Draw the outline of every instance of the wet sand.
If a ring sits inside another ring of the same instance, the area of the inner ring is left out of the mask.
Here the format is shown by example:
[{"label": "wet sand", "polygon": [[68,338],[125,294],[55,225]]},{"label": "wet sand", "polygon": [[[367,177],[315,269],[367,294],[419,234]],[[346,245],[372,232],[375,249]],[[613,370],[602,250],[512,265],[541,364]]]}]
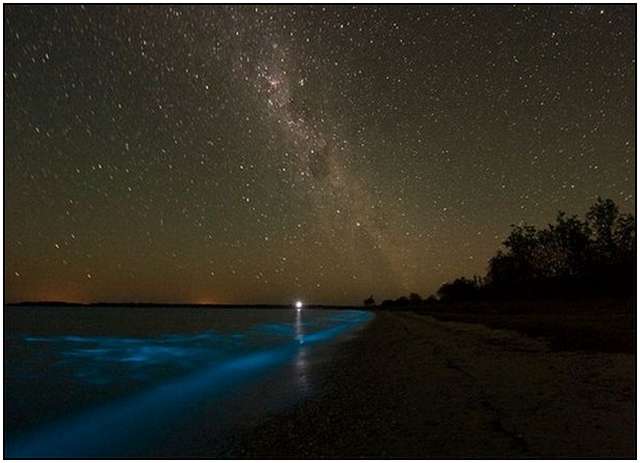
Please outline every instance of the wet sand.
[{"label": "wet sand", "polygon": [[547,339],[529,337],[514,331],[493,329],[483,325],[437,320],[429,316],[406,312],[377,312],[375,318],[357,336],[343,344],[331,360],[310,373],[316,385],[316,395],[283,414],[273,415],[239,434],[225,456],[274,458],[313,457],[427,458],[444,457],[610,457],[636,458],[635,354],[580,351],[553,352]]}]

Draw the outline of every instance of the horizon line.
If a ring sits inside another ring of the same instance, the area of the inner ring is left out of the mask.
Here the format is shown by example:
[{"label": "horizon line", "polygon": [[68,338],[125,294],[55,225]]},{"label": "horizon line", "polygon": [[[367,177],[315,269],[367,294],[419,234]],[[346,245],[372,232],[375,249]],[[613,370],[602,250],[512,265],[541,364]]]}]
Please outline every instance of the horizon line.
[{"label": "horizon line", "polygon": [[[229,308],[242,307],[260,307],[265,308],[290,307],[294,307],[295,302],[286,304],[262,303],[197,303],[175,302],[110,302],[106,301],[92,302],[77,302],[53,300],[46,300],[34,301],[24,300],[26,301],[4,302],[4,306],[21,306],[36,305],[41,306],[45,305],[62,306],[81,306],[85,307],[98,306],[122,306],[169,307],[225,307]],[[362,307],[358,305],[340,304],[305,303],[304,307],[332,307],[343,308]]]}]

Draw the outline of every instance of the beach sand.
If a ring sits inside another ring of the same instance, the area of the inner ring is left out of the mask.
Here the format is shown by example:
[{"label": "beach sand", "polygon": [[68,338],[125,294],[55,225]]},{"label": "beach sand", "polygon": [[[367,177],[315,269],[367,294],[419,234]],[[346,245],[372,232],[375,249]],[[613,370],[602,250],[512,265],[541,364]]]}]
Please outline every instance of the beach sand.
[{"label": "beach sand", "polygon": [[316,383],[316,394],[285,413],[271,416],[237,435],[226,456],[271,458],[312,457],[428,458],[443,457],[636,457],[635,355],[627,353],[582,352],[578,351],[553,352],[547,339],[529,337],[514,331],[493,329],[480,324],[440,321],[429,316],[406,312],[377,312],[375,319],[337,350],[331,361],[314,370],[310,379]]}]

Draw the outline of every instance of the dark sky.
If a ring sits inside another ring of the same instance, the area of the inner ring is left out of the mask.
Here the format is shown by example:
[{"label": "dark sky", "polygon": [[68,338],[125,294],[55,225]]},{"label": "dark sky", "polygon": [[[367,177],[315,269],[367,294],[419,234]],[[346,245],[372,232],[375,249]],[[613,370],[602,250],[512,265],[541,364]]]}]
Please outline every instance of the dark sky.
[{"label": "dark sky", "polygon": [[297,298],[320,303],[358,303],[371,293],[379,300],[415,291],[426,296],[451,277],[485,273],[488,258],[495,253],[513,223],[545,224],[553,220],[558,209],[582,215],[598,194],[612,198],[626,211],[635,206],[635,6],[233,6],[4,6],[5,295],[8,300],[149,301],[251,303],[288,303]]}]

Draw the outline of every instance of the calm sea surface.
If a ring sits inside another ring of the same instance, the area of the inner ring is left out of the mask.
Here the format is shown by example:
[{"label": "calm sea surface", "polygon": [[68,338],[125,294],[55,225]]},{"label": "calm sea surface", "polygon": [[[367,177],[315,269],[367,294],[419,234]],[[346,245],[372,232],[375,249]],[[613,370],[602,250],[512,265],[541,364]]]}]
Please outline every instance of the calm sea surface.
[{"label": "calm sea surface", "polygon": [[355,310],[235,309],[102,307],[98,308],[38,307],[4,307],[4,415],[5,457],[103,457],[206,456],[223,455],[231,435],[236,431],[259,423],[264,415],[278,410],[313,392],[310,372],[315,364],[326,359],[333,347],[371,319],[371,313]]}]

